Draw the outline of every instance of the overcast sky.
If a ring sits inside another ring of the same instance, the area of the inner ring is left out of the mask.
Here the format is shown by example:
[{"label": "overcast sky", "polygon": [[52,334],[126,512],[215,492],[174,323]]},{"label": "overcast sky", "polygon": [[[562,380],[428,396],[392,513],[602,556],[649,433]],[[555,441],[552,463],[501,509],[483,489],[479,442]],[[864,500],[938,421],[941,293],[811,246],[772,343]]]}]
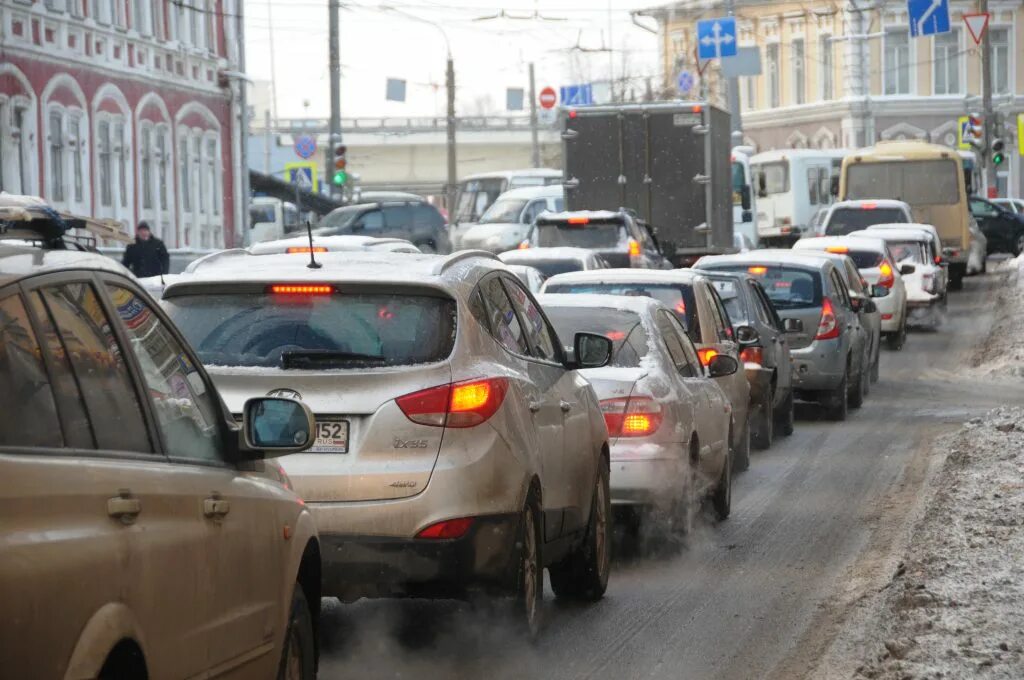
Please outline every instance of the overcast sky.
[{"label": "overcast sky", "polygon": [[[649,0],[611,0],[610,11],[607,0],[500,0],[509,18],[485,19],[503,11],[493,0],[394,0],[388,3],[371,0],[342,0],[340,24],[342,74],[341,98],[342,116],[411,116],[444,114],[444,76],[446,47],[441,31],[425,21],[439,25],[450,41],[457,76],[458,108],[460,115],[505,110],[506,87],[528,87],[527,63],[535,62],[537,88],[608,79],[610,53],[572,50],[577,43],[588,50],[612,46],[615,79],[625,72],[633,76],[658,75],[656,36],[633,26],[628,11],[657,4]],[[309,116],[329,115],[327,0],[246,0],[246,68],[253,79],[268,80],[274,75],[279,118],[304,116],[303,101],[309,101]],[[386,78],[407,80],[407,100],[403,103],[385,101]],[[637,93],[643,90],[642,80],[636,80]]]}]

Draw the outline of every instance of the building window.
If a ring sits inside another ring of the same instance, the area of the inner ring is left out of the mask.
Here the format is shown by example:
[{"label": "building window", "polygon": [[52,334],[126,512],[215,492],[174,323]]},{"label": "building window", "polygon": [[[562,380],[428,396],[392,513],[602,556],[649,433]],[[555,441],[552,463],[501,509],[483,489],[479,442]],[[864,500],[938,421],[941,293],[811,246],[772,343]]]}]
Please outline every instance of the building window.
[{"label": "building window", "polygon": [[819,37],[819,57],[821,72],[820,82],[821,84],[821,99],[826,101],[831,100],[835,97],[834,86],[834,69],[832,36],[827,34]]},{"label": "building window", "polygon": [[216,29],[216,18],[215,3],[209,2],[205,14],[205,26],[206,44],[208,51],[213,53],[217,52]]},{"label": "building window", "polygon": [[126,8],[122,0],[110,0],[111,8],[111,15],[117,26],[121,28],[127,28]]},{"label": "building window", "polygon": [[49,181],[49,197],[53,202],[62,203],[65,199],[64,174],[63,170],[65,145],[63,131],[63,118],[60,111],[50,111],[48,129],[50,174]]},{"label": "building window", "polygon": [[207,139],[207,146],[208,179],[211,193],[211,213],[216,216],[220,214],[220,200],[219,181],[217,171],[217,163],[218,159],[216,139]]},{"label": "building window", "polygon": [[127,177],[128,161],[128,153],[129,147],[125,138],[125,127],[123,123],[117,123],[114,129],[115,131],[116,151],[118,163],[118,181],[120,204],[122,208],[127,207],[128,203]]},{"label": "building window", "polygon": [[195,4],[189,5],[188,13],[189,19],[189,38],[190,42],[193,46],[200,47],[202,43],[200,12],[198,5],[201,0],[196,0]]},{"label": "building window", "polygon": [[153,162],[152,145],[152,130],[148,125],[141,128],[141,138],[139,151],[140,155],[141,174],[142,206],[143,210],[151,210],[153,207],[152,184],[153,177],[152,166]]},{"label": "building window", "polygon": [[180,40],[179,29],[179,21],[180,13],[183,11],[179,5],[173,5],[167,9],[167,31],[166,40]]},{"label": "building window", "polygon": [[766,46],[766,62],[767,84],[769,104],[770,108],[776,108],[780,106],[779,77],[779,43],[771,43]]},{"label": "building window", "polygon": [[670,39],[673,60],[684,53],[685,47],[685,33],[681,30],[675,30],[670,33]]},{"label": "building window", "polygon": [[98,124],[97,151],[98,156],[100,199],[101,207],[112,207],[113,203],[112,170],[111,123],[106,120],[101,120]]},{"label": "building window", "polygon": [[189,170],[189,147],[187,138],[183,137],[180,141],[179,146],[179,163],[180,185],[181,198],[183,211],[187,212],[191,211],[191,193],[190,188],[191,184]]},{"label": "building window", "polygon": [[66,4],[67,4],[66,0],[46,0],[45,5],[47,9],[60,12],[64,12],[67,8]]},{"label": "building window", "polygon": [[27,194],[33,192],[33,184],[30,180],[29,171],[29,145],[31,133],[29,120],[31,120],[27,106],[15,104],[13,108],[12,128],[11,134],[15,142],[16,167],[15,178],[18,184],[12,188],[12,192]]},{"label": "building window", "polygon": [[[885,30],[884,47],[883,78],[885,95],[905,95],[910,94],[910,39],[908,29],[904,27]],[[942,68],[941,64],[936,61],[936,69]]]},{"label": "building window", "polygon": [[140,34],[148,36],[152,34],[152,26],[150,10],[150,4],[151,0],[134,0],[133,7],[133,15],[132,20],[133,26]]},{"label": "building window", "polygon": [[990,28],[989,33],[991,52],[992,87],[993,94],[1008,94],[1010,90],[1010,66],[1011,62],[1010,41],[1010,33],[1008,28]]},{"label": "building window", "polygon": [[198,209],[200,213],[206,213],[206,190],[202,169],[202,153],[201,140],[198,136],[193,138],[193,152],[192,159],[195,169],[194,174],[197,181],[197,195]]},{"label": "building window", "polygon": [[148,0],[151,19],[150,23],[153,35],[159,39],[166,39],[166,35],[164,31],[164,13],[163,15],[164,5],[162,0]]},{"label": "building window", "polygon": [[73,115],[69,122],[70,141],[72,162],[74,201],[82,204],[84,197],[83,167],[85,162],[85,141],[82,131],[82,117]]},{"label": "building window", "polygon": [[934,36],[934,94],[940,95],[961,94],[961,73],[960,35],[959,28]]},{"label": "building window", "polygon": [[0,99],[0,193],[6,190],[5,176],[6,174],[6,165],[5,160],[7,148],[7,119],[8,107],[6,99]]},{"label": "building window", "polygon": [[803,39],[793,39],[791,42],[791,52],[792,84],[791,88],[792,100],[793,104],[802,104],[806,102],[805,91],[805,44]]},{"label": "building window", "polygon": [[167,180],[171,159],[168,151],[167,134],[166,130],[158,130],[156,141],[156,161],[158,164],[158,193],[161,210],[167,210],[168,206],[168,187]]}]

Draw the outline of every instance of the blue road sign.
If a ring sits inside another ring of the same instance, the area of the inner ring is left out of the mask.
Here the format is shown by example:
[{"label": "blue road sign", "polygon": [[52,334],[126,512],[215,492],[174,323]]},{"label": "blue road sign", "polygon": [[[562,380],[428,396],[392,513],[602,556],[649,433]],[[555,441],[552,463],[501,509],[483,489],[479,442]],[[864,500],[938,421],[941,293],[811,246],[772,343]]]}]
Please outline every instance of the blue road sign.
[{"label": "blue road sign", "polygon": [[735,56],[737,52],[737,40],[736,23],[734,17],[721,17],[697,22],[698,59],[704,60]]},{"label": "blue road sign", "polygon": [[684,70],[680,72],[677,78],[677,87],[680,93],[686,94],[692,90],[694,85],[694,79],[692,75],[689,71]]},{"label": "blue road sign", "polygon": [[915,37],[920,37],[949,32],[951,30],[949,4],[948,0],[908,0],[907,4],[910,27],[910,36]]},{"label": "blue road sign", "polygon": [[313,176],[311,167],[298,167],[291,170],[291,182],[304,189],[311,189],[313,186]]},{"label": "blue road sign", "polygon": [[297,155],[303,159],[310,159],[315,153],[317,147],[315,137],[308,135],[302,135],[295,138],[294,143],[294,149]]},{"label": "blue road sign", "polygon": [[569,107],[576,106],[587,106],[593,104],[592,84],[583,84],[581,85],[560,86],[560,100],[563,106]]}]

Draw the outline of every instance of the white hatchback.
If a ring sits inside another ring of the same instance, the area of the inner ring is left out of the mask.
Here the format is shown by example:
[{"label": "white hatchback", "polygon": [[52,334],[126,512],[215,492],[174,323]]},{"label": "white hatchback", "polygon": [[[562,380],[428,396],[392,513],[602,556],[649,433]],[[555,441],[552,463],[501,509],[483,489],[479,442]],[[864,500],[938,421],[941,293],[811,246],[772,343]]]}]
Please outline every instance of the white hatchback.
[{"label": "white hatchback", "polygon": [[907,291],[908,324],[936,328],[941,322],[946,300],[946,280],[944,267],[936,263],[932,248],[932,237],[927,231],[913,228],[901,229],[865,230],[849,234],[853,238],[867,237],[872,238],[882,237],[886,242],[891,257],[899,267]]}]

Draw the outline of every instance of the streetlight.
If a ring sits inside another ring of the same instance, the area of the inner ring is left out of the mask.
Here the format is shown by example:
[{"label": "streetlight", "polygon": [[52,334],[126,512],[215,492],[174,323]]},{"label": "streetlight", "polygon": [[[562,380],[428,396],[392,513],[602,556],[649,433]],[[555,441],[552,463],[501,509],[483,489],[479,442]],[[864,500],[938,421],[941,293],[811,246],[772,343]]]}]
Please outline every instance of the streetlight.
[{"label": "streetlight", "polygon": [[446,201],[450,224],[455,213],[455,199],[457,180],[456,155],[455,104],[455,73],[450,43],[447,33],[441,25],[425,18],[410,14],[390,5],[381,5],[380,9],[397,13],[411,20],[420,22],[436,28],[444,39],[447,57],[446,64],[446,82],[447,104],[446,129],[447,143],[447,164]]}]

